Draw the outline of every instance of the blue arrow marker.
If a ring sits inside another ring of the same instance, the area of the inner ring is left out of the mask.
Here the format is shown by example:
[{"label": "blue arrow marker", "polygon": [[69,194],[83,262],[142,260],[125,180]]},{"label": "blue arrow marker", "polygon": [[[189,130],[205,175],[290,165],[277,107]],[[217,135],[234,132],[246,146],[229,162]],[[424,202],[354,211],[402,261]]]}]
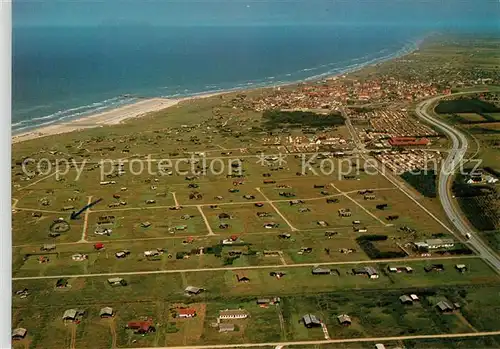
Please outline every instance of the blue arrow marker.
[{"label": "blue arrow marker", "polygon": [[74,220],[78,218],[78,216],[86,210],[90,208],[101,201],[102,201],[102,198],[101,198],[97,200],[88,204],[81,209],[77,212],[72,212],[70,218],[72,220]]}]

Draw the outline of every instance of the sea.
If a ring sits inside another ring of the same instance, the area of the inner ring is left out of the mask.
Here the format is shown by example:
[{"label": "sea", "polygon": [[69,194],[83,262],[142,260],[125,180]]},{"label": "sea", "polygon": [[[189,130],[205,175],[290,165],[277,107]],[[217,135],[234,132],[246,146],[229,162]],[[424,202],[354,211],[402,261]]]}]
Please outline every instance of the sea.
[{"label": "sea", "polygon": [[229,90],[271,86],[341,74],[404,54],[416,49],[428,32],[415,28],[372,26],[323,25],[267,26],[220,26],[160,27],[138,26],[80,27],[14,27],[13,34],[12,133],[16,134],[47,125],[68,121],[135,102],[142,98],[159,97],[174,98]]}]

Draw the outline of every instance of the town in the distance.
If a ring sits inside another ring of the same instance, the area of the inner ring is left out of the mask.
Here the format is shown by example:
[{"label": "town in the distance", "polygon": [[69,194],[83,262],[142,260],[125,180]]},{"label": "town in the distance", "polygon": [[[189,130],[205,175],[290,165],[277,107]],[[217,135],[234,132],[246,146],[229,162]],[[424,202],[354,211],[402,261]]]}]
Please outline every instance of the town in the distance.
[{"label": "town in the distance", "polygon": [[36,135],[12,143],[12,232],[13,249],[12,342],[14,348],[265,348],[500,348],[500,79],[498,38],[431,35],[414,52],[342,75],[287,85],[229,92],[183,100],[174,105],[111,125],[89,125],[70,132]]}]

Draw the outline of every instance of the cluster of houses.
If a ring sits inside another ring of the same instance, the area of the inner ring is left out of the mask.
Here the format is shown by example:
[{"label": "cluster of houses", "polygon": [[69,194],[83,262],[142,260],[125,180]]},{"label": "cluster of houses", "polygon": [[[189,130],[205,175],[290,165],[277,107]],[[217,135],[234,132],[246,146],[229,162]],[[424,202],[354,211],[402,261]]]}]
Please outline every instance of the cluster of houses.
[{"label": "cluster of houses", "polygon": [[448,313],[452,312],[461,308],[460,304],[455,302],[455,303],[450,302],[450,301],[446,299],[441,301],[440,301],[436,304],[436,308],[442,313]]},{"label": "cluster of houses", "polygon": [[[322,327],[322,322],[318,317],[313,314],[305,314],[301,319],[302,322],[306,328]],[[337,320],[341,326],[347,326],[351,325],[352,321],[350,316],[346,314],[341,314],[337,316]]]},{"label": "cluster of houses", "polygon": [[364,266],[366,267],[354,268],[352,269],[352,273],[355,275],[361,275],[369,277],[371,279],[378,279],[379,277],[378,271],[373,267],[369,266]]},{"label": "cluster of houses", "polygon": [[409,305],[413,304],[415,302],[419,301],[419,297],[415,294],[411,294],[409,295],[403,295],[399,297],[399,299],[402,304]]}]

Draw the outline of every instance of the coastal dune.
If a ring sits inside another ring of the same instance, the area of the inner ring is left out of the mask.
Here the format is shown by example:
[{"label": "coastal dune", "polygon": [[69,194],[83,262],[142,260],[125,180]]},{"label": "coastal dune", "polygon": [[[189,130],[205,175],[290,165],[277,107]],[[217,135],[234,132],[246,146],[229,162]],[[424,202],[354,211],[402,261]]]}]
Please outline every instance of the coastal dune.
[{"label": "coastal dune", "polygon": [[228,92],[216,92],[203,94],[187,97],[174,99],[162,98],[155,98],[145,99],[132,104],[127,105],[114,109],[80,118],[76,120],[38,128],[33,130],[18,134],[12,136],[12,143],[16,143],[42,137],[59,134],[77,131],[89,128],[99,127],[118,124],[128,119],[144,116],[149,113],[165,109],[176,105],[184,101],[206,98],[223,94]]},{"label": "coastal dune", "polygon": [[41,137],[76,131],[88,128],[99,127],[118,124],[128,119],[142,116],[148,113],[160,110],[176,105],[184,99],[151,98],[139,101],[139,102],[85,117],[72,121],[43,127],[33,130],[12,136],[12,143],[20,142]]}]

